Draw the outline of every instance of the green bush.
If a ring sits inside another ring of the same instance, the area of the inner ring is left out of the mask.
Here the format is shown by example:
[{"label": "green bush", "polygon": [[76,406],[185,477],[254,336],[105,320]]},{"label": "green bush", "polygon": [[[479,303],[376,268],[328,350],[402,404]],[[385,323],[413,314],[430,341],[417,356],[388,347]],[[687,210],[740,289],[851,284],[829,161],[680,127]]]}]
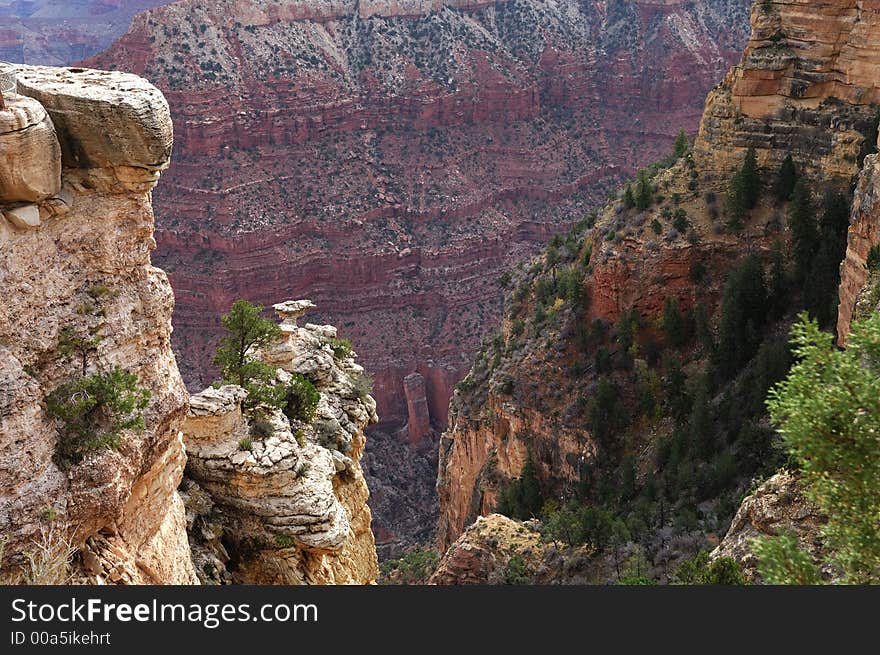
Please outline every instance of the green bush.
[{"label": "green bush", "polygon": [[79,462],[89,452],[106,448],[119,448],[123,430],[144,430],[143,410],[147,407],[151,393],[145,388],[140,386],[137,376],[115,365],[112,369],[78,378],[60,385],[46,399],[47,409],[50,416],[60,421],[60,438],[56,447],[56,455],[59,466]]},{"label": "green bush", "polygon": [[253,443],[251,438],[244,438],[239,441],[239,449],[243,451],[252,451],[253,447]]},{"label": "green bush", "polygon": [[251,437],[263,439],[270,437],[274,434],[274,428],[271,423],[263,418],[255,418],[250,421],[249,430]]},{"label": "green bush", "polygon": [[372,377],[365,373],[363,373],[353,378],[352,384],[354,392],[357,398],[364,400],[372,393],[373,387],[373,381]]},{"label": "green bush", "polygon": [[351,355],[353,348],[351,341],[347,339],[335,338],[330,338],[328,342],[334,354],[334,357],[338,360],[343,360]]},{"label": "green bush", "polygon": [[283,410],[289,420],[309,423],[314,419],[318,403],[320,399],[320,394],[312,382],[300,373],[294,373],[286,391],[286,403]]},{"label": "green bush", "polygon": [[439,560],[439,553],[432,549],[418,547],[395,560],[391,560],[381,563],[380,570],[382,581],[387,584],[401,584],[405,585],[424,584],[434,571]]},{"label": "green bush", "polygon": [[505,568],[503,581],[505,585],[526,585],[530,583],[529,573],[523,558],[519,555],[513,555],[509,560]]},{"label": "green bush", "polygon": [[709,550],[701,552],[693,558],[682,563],[673,576],[673,581],[678,584],[693,585],[745,585],[747,582],[738,563],[730,557],[720,557],[710,562]]},{"label": "green bush", "polygon": [[796,361],[788,377],[771,391],[767,404],[772,419],[779,427],[785,447],[798,466],[806,486],[805,493],[829,519],[822,530],[834,564],[841,572],[845,582],[862,584],[880,582],[880,532],[877,528],[880,517],[880,450],[877,436],[880,431],[880,315],[876,313],[865,321],[854,323],[845,352],[837,350],[830,334],[821,332],[816,322],[803,314],[791,331]]}]

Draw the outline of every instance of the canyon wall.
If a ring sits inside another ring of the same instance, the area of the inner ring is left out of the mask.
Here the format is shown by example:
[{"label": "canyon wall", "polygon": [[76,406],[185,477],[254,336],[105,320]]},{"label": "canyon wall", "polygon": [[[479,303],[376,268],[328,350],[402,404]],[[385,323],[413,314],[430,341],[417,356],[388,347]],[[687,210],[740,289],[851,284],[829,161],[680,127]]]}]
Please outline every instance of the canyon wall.
[{"label": "canyon wall", "polygon": [[102,51],[129,28],[132,18],[139,12],[166,3],[171,0],[31,0],[24,2],[7,1],[0,4],[0,61],[38,65],[68,65]]},{"label": "canyon wall", "polygon": [[[593,232],[579,235],[564,265],[587,257],[581,281],[586,308],[580,313],[561,297],[538,318],[530,319],[536,289],[557,277],[558,265],[549,265],[547,253],[533,265],[538,272],[513,275],[519,289],[510,305],[496,348],[485,347],[452,403],[450,426],[441,439],[438,488],[440,497],[439,546],[447,549],[476,517],[494,510],[501,490],[521,473],[526,451],[532,454],[540,483],[556,497],[571,496],[580,468],[593,462],[598,445],[586,425],[588,409],[599,391],[600,362],[577,363],[583,343],[607,344],[612,361],[623,361],[615,343],[606,343],[604,334],[632,310],[638,312],[641,333],[632,367],[644,373],[644,347],[655,349],[664,337],[660,328],[668,297],[684,312],[700,305],[710,321],[718,309],[726,275],[748,252],[766,256],[775,240],[786,241],[784,208],[768,197],[761,200],[739,232],[723,224],[723,200],[734,172],[741,166],[748,148],[754,146],[767,188],[785,156],[791,154],[799,172],[813,181],[818,195],[826,182],[848,191],[873,143],[868,140],[876,114],[878,46],[878,9],[873,3],[842,1],[834,2],[756,2],[752,10],[752,36],[741,61],[709,95],[693,153],[659,174],[652,182],[660,195],[647,210],[628,208],[619,196],[600,213]],[[841,325],[848,323],[854,299],[867,275],[864,264],[875,239],[875,157],[868,157],[857,193],[848,257],[843,266]],[[672,426],[648,424],[627,436],[626,450],[633,454],[642,480],[654,473],[654,464],[646,454]],[[621,374],[604,371],[612,379],[619,376],[621,401],[636,415],[638,385],[630,385]],[[671,216],[681,211],[688,234],[669,226]],[[689,351],[684,360],[694,359],[692,370],[703,364]],[[877,306],[876,293],[866,304]],[[600,332],[590,331],[598,318]]]},{"label": "canyon wall", "polygon": [[[746,0],[681,1],[623,3],[523,0],[500,2],[274,2],[185,0],[138,15],[128,33],[91,63],[140,71],[168,95],[177,132],[175,161],[157,195],[159,263],[168,271],[177,297],[174,340],[188,387],[199,390],[214,379],[210,361],[221,315],[238,296],[268,305],[279,297],[311,297],[319,304],[321,318],[358,343],[365,366],[376,375],[374,389],[385,438],[371,440],[369,449],[388,447],[407,458],[407,480],[375,480],[388,492],[376,524],[388,542],[413,538],[398,516],[409,512],[414,498],[427,498],[416,524],[434,521],[433,480],[420,477],[426,457],[394,445],[417,437],[399,429],[408,422],[424,434],[424,414],[410,416],[403,380],[415,371],[422,376],[431,427],[443,429],[453,386],[466,372],[483,336],[502,316],[502,272],[532,256],[551,235],[566,229],[603,201],[608,187],[668,150],[678,129],[695,129],[706,93],[739,55],[746,38]],[[399,496],[392,489],[407,486],[425,491]],[[392,456],[382,449],[376,461]]]},{"label": "canyon wall", "polygon": [[[6,97],[6,110],[0,110],[0,146],[3,168],[0,178],[0,285],[4,298],[0,308],[0,532],[5,543],[2,569],[9,574],[49,540],[56,546],[67,538],[78,549],[73,575],[78,582],[184,584],[196,582],[186,536],[184,506],[176,490],[183,474],[185,455],[179,431],[188,409],[188,398],[171,349],[172,290],[164,273],[150,264],[150,253],[155,247],[150,193],[168,163],[173,140],[168,105],[159,90],[134,75],[112,72],[23,67],[17,69],[19,94]],[[64,382],[114,365],[130,371],[151,394],[144,412],[144,429],[124,432],[119,447],[90,450],[79,462],[59,461],[60,423],[47,412],[47,396]],[[70,330],[95,340],[83,361],[68,351]]]},{"label": "canyon wall", "polygon": [[[189,531],[198,575],[205,583],[274,584],[374,584],[377,576],[377,558],[367,498],[369,494],[360,464],[365,442],[364,427],[377,421],[374,400],[360,383],[365,371],[349,355],[337,360],[327,340],[336,336],[335,327],[308,324],[299,328],[293,320],[282,321],[282,338],[262,352],[259,358],[277,368],[278,383],[288,382],[294,373],[312,379],[320,395],[314,420],[308,423],[287,418],[281,411],[274,410],[265,418],[243,415],[241,404],[247,393],[238,386],[211,387],[193,397],[184,429],[188,460],[184,485]],[[265,427],[265,434],[255,435],[252,425],[259,420]]]},{"label": "canyon wall", "polygon": [[867,157],[855,192],[845,260],[841,264],[841,280],[839,292],[840,299],[837,329],[839,345],[844,346],[853,320],[866,317],[869,312],[877,311],[880,300],[880,275],[876,251],[871,258],[871,251],[880,245],[880,163],[876,154]]},{"label": "canyon wall", "polygon": [[740,161],[747,147],[755,147],[760,164],[776,170],[786,155],[791,154],[799,169],[814,177],[849,185],[858,169],[865,146],[865,134],[880,102],[880,81],[875,73],[880,54],[880,8],[874,3],[851,0],[828,0],[817,2],[757,2],[752,10],[752,35],[740,64],[732,69],[723,84],[710,93],[694,152],[702,169],[719,180],[728,179],[732,161]]}]

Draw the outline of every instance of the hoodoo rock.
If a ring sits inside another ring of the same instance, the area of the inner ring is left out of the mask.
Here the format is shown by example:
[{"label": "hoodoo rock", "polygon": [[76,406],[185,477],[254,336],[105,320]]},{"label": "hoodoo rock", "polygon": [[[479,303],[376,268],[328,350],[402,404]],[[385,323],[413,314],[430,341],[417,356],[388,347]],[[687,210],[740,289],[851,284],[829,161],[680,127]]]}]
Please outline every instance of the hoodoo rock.
[{"label": "hoodoo rock", "polygon": [[[189,402],[170,345],[173,294],[164,273],[151,265],[153,222],[150,192],[167,161],[173,131],[162,94],[143,80],[125,74],[19,67],[19,92],[30,99],[12,99],[0,114],[0,123],[10,126],[10,111],[23,129],[18,135],[15,165],[2,169],[3,188],[0,197],[0,285],[5,296],[0,308],[0,519],[5,543],[2,572],[12,574],[37,548],[68,543],[78,550],[71,575],[83,582],[156,583],[186,584],[196,582],[186,535],[184,506],[177,492],[186,459],[179,433]],[[64,383],[112,366],[126,368],[149,393],[143,428],[124,431],[118,447],[87,450],[80,461],[64,461],[58,456],[63,426],[48,413],[46,397]],[[84,360],[69,356],[70,330],[94,341]],[[107,153],[105,157],[71,158],[69,152]],[[78,116],[62,117],[60,108],[74,109]],[[3,157],[10,142],[0,134]],[[17,171],[17,182],[10,184],[9,170]],[[27,197],[31,205],[7,204]],[[124,154],[115,155],[107,150],[110,144]]]}]

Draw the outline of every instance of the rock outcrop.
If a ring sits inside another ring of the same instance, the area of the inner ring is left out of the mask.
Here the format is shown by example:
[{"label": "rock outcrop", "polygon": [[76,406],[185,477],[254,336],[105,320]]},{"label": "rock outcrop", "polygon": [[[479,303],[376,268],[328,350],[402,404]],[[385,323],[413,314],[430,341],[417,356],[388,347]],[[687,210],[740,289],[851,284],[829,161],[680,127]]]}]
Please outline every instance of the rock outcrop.
[{"label": "rock outcrop", "polygon": [[[291,420],[275,409],[266,419],[246,418],[240,406],[247,393],[236,385],[208,389],[192,397],[184,432],[188,458],[185,488],[191,541],[197,570],[204,582],[231,582],[247,584],[373,584],[377,576],[377,562],[367,488],[359,462],[365,445],[364,427],[377,421],[375,402],[362,386],[363,369],[351,356],[336,360],[327,340],[337,335],[334,326],[296,325],[296,318],[313,306],[308,302],[276,304],[284,338],[259,356],[277,369],[280,384],[296,372],[312,380],[320,394],[315,421],[309,424]],[[254,437],[252,424],[259,420],[267,434]]]},{"label": "rock outcrop", "polygon": [[[274,2],[185,0],[141,14],[124,37],[93,61],[104,67],[134,68],[154,81],[169,96],[177,130],[175,163],[158,192],[160,262],[169,272],[177,297],[174,339],[189,387],[198,390],[211,381],[210,358],[221,315],[238,296],[266,304],[279,297],[311,297],[320,305],[321,320],[340,326],[360,345],[363,362],[376,377],[375,392],[384,431],[398,434],[409,414],[402,380],[415,371],[424,377],[430,422],[443,429],[453,386],[465,374],[487,328],[501,319],[501,273],[532,256],[549,237],[581,219],[623,175],[667,152],[679,128],[695,129],[705,94],[739,55],[746,38],[748,0],[599,2],[513,0],[498,2]],[[405,538],[403,523],[383,512],[375,518],[389,538]],[[419,508],[424,524],[435,515],[436,503]]]},{"label": "rock outcrop", "polygon": [[588,546],[568,547],[543,540],[533,522],[518,522],[498,513],[480,517],[462,533],[441,558],[428,584],[444,585],[555,584],[591,584],[606,583],[612,579],[605,562],[591,559],[595,552]]},{"label": "rock outcrop", "polygon": [[870,312],[877,311],[880,306],[880,253],[875,252],[875,260],[870,260],[871,250],[880,247],[880,160],[877,155],[867,156],[855,191],[845,260],[841,263],[837,333],[839,345],[844,346],[853,320],[866,317]]},{"label": "rock outcrop", "polygon": [[785,532],[795,534],[801,549],[813,555],[817,562],[822,560],[823,543],[821,529],[826,520],[814,505],[805,498],[799,479],[796,475],[783,470],[766,481],[745,499],[737,512],[727,533],[719,545],[711,554],[710,558],[731,557],[739,563],[748,581],[754,582],[759,579],[757,557],[752,553],[751,540],[762,537],[775,536]]},{"label": "rock outcrop", "polygon": [[[79,549],[73,576],[82,582],[157,583],[187,584],[196,581],[186,536],[184,509],[177,490],[186,460],[179,432],[189,403],[170,345],[173,294],[165,274],[151,265],[150,254],[155,246],[150,192],[168,161],[173,130],[163,94],[138,76],[114,72],[22,67],[17,70],[19,96],[9,97],[0,116],[0,164],[0,284],[4,298],[0,306],[0,532],[6,540],[3,567],[8,573],[48,533],[65,536]],[[151,394],[144,416],[145,429],[124,432],[119,447],[91,450],[77,463],[56,464],[61,425],[47,413],[46,396],[60,385],[82,374],[115,365],[130,371]],[[84,358],[65,356],[65,330],[81,331],[95,341]],[[17,125],[22,129],[11,134],[5,127]]]},{"label": "rock outcrop", "polygon": [[791,154],[799,168],[814,178],[849,185],[857,172],[869,124],[880,101],[880,81],[875,73],[880,60],[880,12],[874,3],[857,0],[785,1],[755,2],[752,12],[752,35],[741,62],[709,96],[695,151],[700,168],[717,181],[726,180],[748,146],[755,146],[760,164],[776,169],[787,154]]}]

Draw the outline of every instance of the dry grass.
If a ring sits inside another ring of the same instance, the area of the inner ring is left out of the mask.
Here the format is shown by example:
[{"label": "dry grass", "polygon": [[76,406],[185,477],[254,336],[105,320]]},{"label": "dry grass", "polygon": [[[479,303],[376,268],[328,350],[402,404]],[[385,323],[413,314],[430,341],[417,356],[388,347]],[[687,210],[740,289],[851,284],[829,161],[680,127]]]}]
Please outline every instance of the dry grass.
[{"label": "dry grass", "polygon": [[[11,585],[61,585],[70,583],[73,558],[77,550],[64,530],[53,525],[42,529],[39,539],[33,541],[33,548],[24,553],[25,563],[8,571],[0,572],[0,584]],[[2,566],[4,551],[9,538],[3,537],[0,541],[0,566]]]}]

